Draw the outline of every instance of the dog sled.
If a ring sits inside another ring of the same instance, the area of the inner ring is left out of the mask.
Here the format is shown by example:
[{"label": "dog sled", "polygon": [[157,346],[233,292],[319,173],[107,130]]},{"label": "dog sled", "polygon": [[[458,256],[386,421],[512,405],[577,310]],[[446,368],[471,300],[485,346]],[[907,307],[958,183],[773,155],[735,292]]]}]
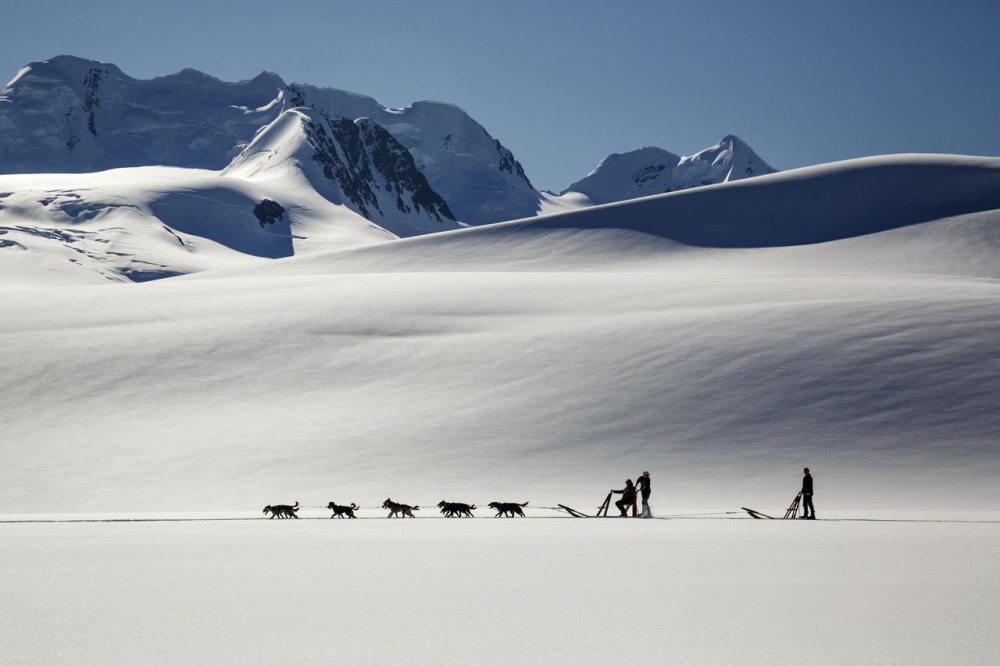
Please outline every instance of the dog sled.
[{"label": "dog sled", "polygon": [[[589,515],[562,504],[557,504],[558,508],[567,512],[570,516],[578,518],[606,517],[611,503],[611,499],[614,493],[610,491],[600,506],[595,516]],[[626,510],[631,512],[631,517],[635,517],[640,516],[638,509],[638,497],[635,497],[631,504]],[[641,514],[641,518],[652,518],[652,514],[649,508],[648,504],[644,504]]]},{"label": "dog sled", "polygon": [[[790,505],[781,519],[793,519],[797,517],[802,494],[798,493]],[[740,507],[745,511],[754,519],[777,519],[774,517],[746,507]]]}]

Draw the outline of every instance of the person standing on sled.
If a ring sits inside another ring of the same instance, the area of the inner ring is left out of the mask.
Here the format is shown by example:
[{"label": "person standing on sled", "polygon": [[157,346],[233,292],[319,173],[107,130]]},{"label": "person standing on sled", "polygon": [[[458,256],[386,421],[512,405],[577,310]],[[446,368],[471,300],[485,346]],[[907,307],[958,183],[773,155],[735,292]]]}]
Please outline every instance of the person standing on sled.
[{"label": "person standing on sled", "polygon": [[803,500],[803,512],[802,519],[815,519],[815,511],[812,500],[813,494],[813,480],[811,476],[809,468],[804,468],[804,474],[801,492]]},{"label": "person standing on sled", "polygon": [[627,508],[635,504],[636,496],[636,489],[631,479],[627,479],[625,488],[621,490],[612,490],[612,493],[617,494],[622,494],[622,499],[615,502],[615,506],[621,511],[621,517],[627,517]]}]

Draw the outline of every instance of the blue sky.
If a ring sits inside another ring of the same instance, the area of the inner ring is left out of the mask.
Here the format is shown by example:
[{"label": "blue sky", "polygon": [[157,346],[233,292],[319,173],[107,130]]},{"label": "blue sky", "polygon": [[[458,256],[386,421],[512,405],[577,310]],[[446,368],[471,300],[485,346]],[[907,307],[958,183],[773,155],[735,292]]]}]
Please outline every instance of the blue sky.
[{"label": "blue sky", "polygon": [[151,78],[191,66],[226,80],[247,79],[266,69],[286,79],[351,90],[374,97],[388,107],[428,99],[459,104],[516,154],[536,187],[558,190],[587,174],[607,154],[654,145],[685,155],[707,147],[729,133],[741,136],[775,167],[783,169],[866,155],[911,151],[1000,155],[1000,135],[997,131],[1000,3],[973,1],[729,1],[711,2],[558,0],[342,2],[178,1],[38,1],[3,5],[0,78],[8,80],[22,64],[64,53],[115,63],[134,78]]}]

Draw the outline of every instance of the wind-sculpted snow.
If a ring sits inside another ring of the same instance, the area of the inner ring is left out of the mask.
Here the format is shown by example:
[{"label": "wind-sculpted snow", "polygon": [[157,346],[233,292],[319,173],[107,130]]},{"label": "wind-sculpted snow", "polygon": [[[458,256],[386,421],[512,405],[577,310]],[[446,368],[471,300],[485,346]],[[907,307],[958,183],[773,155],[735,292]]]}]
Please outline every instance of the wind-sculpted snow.
[{"label": "wind-sculpted snow", "polygon": [[320,254],[253,268],[252,275],[408,271],[562,270],[755,271],[905,273],[999,278],[997,222],[1000,216],[1000,159],[953,156],[903,155],[861,159],[785,172],[747,180],[426,237],[328,255]]},{"label": "wind-sculpted snow", "polygon": [[[342,206],[333,205],[307,186],[293,180],[252,182],[208,171],[155,167],[144,167],[89,174],[0,176],[0,267],[0,288],[149,280],[287,256],[322,248],[329,249],[392,239],[392,235]],[[282,215],[265,225],[254,212],[266,200],[282,207]]]},{"label": "wind-sculpted snow", "polygon": [[939,156],[903,155],[853,160],[728,184],[724,187],[705,187],[660,197],[651,197],[602,208],[581,211],[569,217],[540,219],[538,226],[568,226],[576,228],[614,227],[639,231],[690,245],[709,247],[756,247],[796,245],[822,242],[869,234],[946,217],[1000,208],[1000,159]]},{"label": "wind-sculpted snow", "polygon": [[101,509],[110,503],[136,510],[186,510],[210,505],[257,506],[263,496],[316,501],[463,497],[475,490],[475,500],[587,503],[645,468],[653,471],[657,505],[733,509],[753,499],[768,506],[787,505],[806,464],[817,479],[817,512],[888,506],[996,509],[995,486],[1000,477],[1000,286],[996,260],[1000,164],[985,158],[911,156],[860,160],[545,217],[279,260],[143,285],[0,291],[0,309],[6,314],[0,372],[9,471],[0,498],[11,510]]}]

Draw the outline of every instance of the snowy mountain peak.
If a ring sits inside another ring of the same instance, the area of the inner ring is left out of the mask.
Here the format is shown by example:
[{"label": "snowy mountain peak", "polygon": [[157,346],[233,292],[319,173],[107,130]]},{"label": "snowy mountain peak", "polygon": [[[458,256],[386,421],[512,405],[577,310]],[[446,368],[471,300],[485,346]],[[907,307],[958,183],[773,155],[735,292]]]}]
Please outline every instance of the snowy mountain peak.
[{"label": "snowy mountain peak", "polygon": [[365,117],[355,120],[329,115],[303,106],[285,111],[274,121],[260,131],[251,142],[224,171],[224,175],[259,181],[287,178],[307,181],[311,187],[330,201],[347,207],[399,236],[408,236],[459,227],[445,199],[433,190],[407,150],[384,128],[371,118]]},{"label": "snowy mountain peak", "polygon": [[[749,145],[738,137],[730,134],[726,136],[715,145],[681,160],[682,164],[696,171],[704,170],[706,163],[714,167],[718,167],[717,172],[712,174],[714,182],[726,182],[776,172],[773,168],[757,155]],[[725,177],[720,176],[725,171]]]},{"label": "snowy mountain peak", "polygon": [[30,63],[22,68],[4,88],[5,93],[12,93],[16,91],[18,85],[52,85],[61,83],[76,88],[81,88],[83,80],[90,70],[100,70],[108,75],[116,77],[125,77],[124,73],[115,65],[99,61],[81,58],[69,55],[60,55],[49,59]]},{"label": "snowy mountain peak", "polygon": [[476,225],[537,215],[540,208],[540,197],[512,152],[458,106],[442,102],[422,101],[398,109],[381,109],[372,115],[409,151],[431,185],[450,205],[459,221]]},{"label": "snowy mountain peak", "polygon": [[602,204],[736,180],[776,172],[741,139],[730,134],[714,145],[690,156],[681,157],[660,148],[648,147],[622,154],[613,154],[607,157],[585,178],[569,186],[563,193],[575,192],[585,195],[595,204]]}]

